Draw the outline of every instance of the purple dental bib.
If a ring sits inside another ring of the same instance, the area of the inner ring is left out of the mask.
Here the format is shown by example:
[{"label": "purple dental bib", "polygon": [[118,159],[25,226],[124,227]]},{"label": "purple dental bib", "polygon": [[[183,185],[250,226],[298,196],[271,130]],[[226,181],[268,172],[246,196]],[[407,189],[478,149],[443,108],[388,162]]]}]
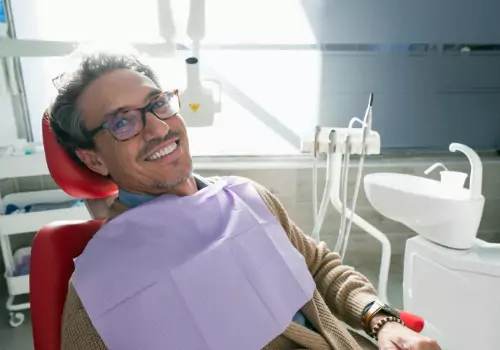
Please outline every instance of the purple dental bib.
[{"label": "purple dental bib", "polygon": [[250,350],[260,349],[283,332],[292,321],[293,315],[312,298],[315,285],[303,257],[292,245],[282,227],[267,207],[250,181],[236,177],[226,177],[191,196],[181,197],[165,195],[127,211],[104,226],[89,243],[80,257],[76,258],[73,284],[94,327],[110,350],[223,350],[227,349]]}]

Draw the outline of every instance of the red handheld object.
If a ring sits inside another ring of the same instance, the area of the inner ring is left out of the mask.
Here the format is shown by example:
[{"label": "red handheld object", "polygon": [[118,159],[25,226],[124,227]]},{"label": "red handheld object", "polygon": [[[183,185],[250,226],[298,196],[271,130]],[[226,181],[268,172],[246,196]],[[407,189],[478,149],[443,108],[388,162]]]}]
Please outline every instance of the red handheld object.
[{"label": "red handheld object", "polygon": [[400,319],[405,323],[407,327],[418,333],[420,333],[423,329],[425,324],[424,319],[416,315],[400,310],[398,310],[400,314]]}]

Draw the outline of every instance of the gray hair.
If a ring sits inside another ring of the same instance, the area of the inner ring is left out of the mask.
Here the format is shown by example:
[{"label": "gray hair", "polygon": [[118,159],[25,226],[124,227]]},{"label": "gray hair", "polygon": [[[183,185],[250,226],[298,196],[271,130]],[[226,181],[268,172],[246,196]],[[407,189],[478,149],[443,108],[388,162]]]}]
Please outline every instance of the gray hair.
[{"label": "gray hair", "polygon": [[74,160],[81,164],[80,160],[76,154],[76,149],[94,149],[94,142],[86,136],[85,131],[81,117],[81,112],[77,105],[77,100],[88,85],[106,73],[121,69],[129,69],[140,73],[151,79],[160,88],[158,79],[150,67],[133,54],[119,54],[100,52],[99,53],[87,54],[83,56],[77,68],[72,72],[63,74],[53,80],[57,90],[57,95],[49,111],[49,124],[58,142]]}]

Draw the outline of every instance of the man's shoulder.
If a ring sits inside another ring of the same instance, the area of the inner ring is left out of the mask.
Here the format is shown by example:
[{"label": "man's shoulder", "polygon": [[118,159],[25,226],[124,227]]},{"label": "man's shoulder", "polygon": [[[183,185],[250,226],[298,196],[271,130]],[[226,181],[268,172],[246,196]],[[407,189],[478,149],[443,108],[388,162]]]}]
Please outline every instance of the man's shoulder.
[{"label": "man's shoulder", "polygon": [[198,175],[196,175],[196,177],[206,182],[210,183],[214,183],[218,181],[223,177],[221,176],[213,176],[205,177]]},{"label": "man's shoulder", "polygon": [[213,176],[204,178],[207,182],[214,183],[223,179],[228,178],[232,180],[234,182],[248,182],[252,184],[256,189],[260,196],[266,198],[270,195],[272,195],[271,191],[269,191],[266,187],[252,179],[247,177],[236,175],[229,175],[225,176]]},{"label": "man's shoulder", "polygon": [[61,349],[69,349],[74,350],[78,349],[99,350],[105,350],[106,348],[102,340],[92,324],[72,283],[70,282],[69,284],[63,311],[62,319],[61,340]]},{"label": "man's shoulder", "polygon": [[[250,178],[245,177],[241,176],[226,176],[231,178],[233,182],[244,182],[251,183],[256,190],[259,195],[268,208],[279,220],[285,213],[281,204],[277,197],[268,189],[265,186]],[[219,177],[220,179],[224,177]]]}]

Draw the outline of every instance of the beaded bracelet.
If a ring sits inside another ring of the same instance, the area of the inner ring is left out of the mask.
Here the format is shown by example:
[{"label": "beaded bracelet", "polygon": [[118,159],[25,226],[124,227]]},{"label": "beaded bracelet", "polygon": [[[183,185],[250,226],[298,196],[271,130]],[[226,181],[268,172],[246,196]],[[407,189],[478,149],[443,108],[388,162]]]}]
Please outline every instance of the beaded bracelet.
[{"label": "beaded bracelet", "polygon": [[405,326],[404,322],[400,319],[396,317],[392,316],[388,316],[378,321],[373,328],[371,333],[369,335],[376,340],[378,340],[378,334],[382,327],[388,323],[393,322],[395,322]]}]

